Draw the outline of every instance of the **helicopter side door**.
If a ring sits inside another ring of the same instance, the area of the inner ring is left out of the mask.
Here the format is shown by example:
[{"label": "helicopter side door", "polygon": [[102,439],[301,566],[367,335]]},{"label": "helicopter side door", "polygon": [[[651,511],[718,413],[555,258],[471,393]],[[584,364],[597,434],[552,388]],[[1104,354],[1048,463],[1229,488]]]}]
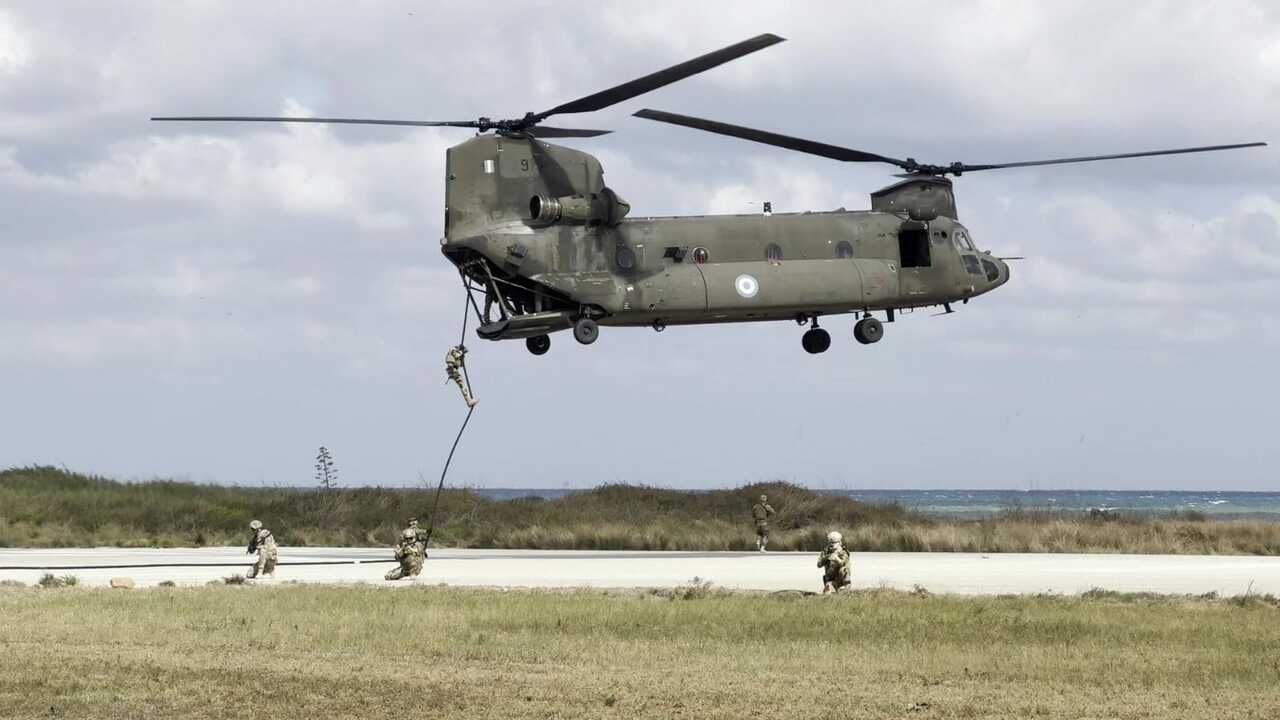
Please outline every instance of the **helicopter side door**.
[{"label": "helicopter side door", "polygon": [[943,289],[948,275],[937,260],[937,254],[930,240],[930,230],[927,222],[908,220],[899,225],[897,236],[899,275],[899,291],[909,305],[922,304],[936,298]]}]

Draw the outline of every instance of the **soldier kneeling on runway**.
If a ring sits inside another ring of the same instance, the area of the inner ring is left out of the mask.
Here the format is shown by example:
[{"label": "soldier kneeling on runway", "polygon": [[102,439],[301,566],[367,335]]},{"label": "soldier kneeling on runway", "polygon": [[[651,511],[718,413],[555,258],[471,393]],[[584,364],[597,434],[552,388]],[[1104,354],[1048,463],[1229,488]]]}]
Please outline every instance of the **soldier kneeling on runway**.
[{"label": "soldier kneeling on runway", "polygon": [[399,566],[386,573],[384,578],[389,581],[416,577],[422,570],[425,554],[415,531],[411,529],[405,529],[395,550],[395,558],[399,562]]},{"label": "soldier kneeling on runway", "polygon": [[827,537],[827,545],[821,553],[817,565],[824,569],[823,582],[823,593],[838,592],[843,588],[851,585],[851,578],[850,557],[848,551],[843,548],[841,533],[832,531]]}]

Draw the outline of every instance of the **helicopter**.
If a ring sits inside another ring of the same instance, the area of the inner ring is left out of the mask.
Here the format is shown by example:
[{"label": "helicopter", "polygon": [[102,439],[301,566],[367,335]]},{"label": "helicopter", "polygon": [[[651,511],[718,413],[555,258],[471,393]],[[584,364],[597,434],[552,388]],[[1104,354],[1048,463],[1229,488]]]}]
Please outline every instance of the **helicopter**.
[{"label": "helicopter", "polygon": [[642,108],[635,116],[846,162],[877,162],[899,167],[898,181],[870,194],[870,209],[773,213],[767,203],[759,214],[629,217],[631,205],[605,183],[601,161],[586,152],[545,142],[549,138],[592,138],[611,131],[541,126],[549,116],[598,111],[784,41],[780,36],[766,33],[597,93],[517,118],[445,121],[239,116],[155,117],[157,121],[284,122],[474,128],[475,136],[447,150],[442,254],[458,268],[480,339],[523,340],[532,355],[548,353],[551,333],[568,329],[583,346],[596,342],[602,326],[649,327],[660,332],[670,325],[793,320],[803,328],[802,348],[813,355],[828,350],[832,338],[818,318],[854,314],[853,336],[859,344],[875,344],[898,313],[940,306],[945,313],[1010,281],[1009,260],[979,249],[970,230],[960,222],[951,178],[977,171],[1261,147],[1261,142],[992,164],[927,164],[715,121]]}]

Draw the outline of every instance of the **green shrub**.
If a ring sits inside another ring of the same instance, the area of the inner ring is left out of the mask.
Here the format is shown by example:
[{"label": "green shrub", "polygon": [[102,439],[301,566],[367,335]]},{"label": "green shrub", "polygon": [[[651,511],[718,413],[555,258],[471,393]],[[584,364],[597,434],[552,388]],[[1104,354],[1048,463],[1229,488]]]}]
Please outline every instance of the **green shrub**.
[{"label": "green shrub", "polygon": [[[851,551],[1018,552],[1110,552],[1280,555],[1280,523],[1263,520],[1208,520],[1188,512],[1155,517],[1108,513],[1106,517],[1044,509],[1010,508],[987,520],[943,519],[910,511],[897,504],[869,504],[780,481],[712,491],[679,491],[647,486],[608,484],[555,499],[525,498],[494,502],[468,489],[448,488],[441,493],[432,542],[436,546],[550,549],[735,551],[755,549],[749,509],[759,494],[767,494],[776,510],[769,549],[819,552],[829,531],[841,530]],[[0,545],[20,547],[242,545],[248,541],[248,521],[262,519],[283,546],[391,546],[411,515],[427,526],[435,489],[344,488],[322,491],[313,489],[224,487],[163,480],[127,484],[46,466],[0,470]]]}]

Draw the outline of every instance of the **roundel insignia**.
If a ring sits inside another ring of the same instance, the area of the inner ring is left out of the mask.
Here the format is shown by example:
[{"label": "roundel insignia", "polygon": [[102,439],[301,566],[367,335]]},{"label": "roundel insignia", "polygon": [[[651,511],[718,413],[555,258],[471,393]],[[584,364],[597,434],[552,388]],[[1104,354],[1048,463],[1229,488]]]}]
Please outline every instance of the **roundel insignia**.
[{"label": "roundel insignia", "polygon": [[759,282],[755,277],[749,274],[742,274],[737,277],[734,283],[736,292],[742,297],[748,299],[752,298],[758,293],[759,287]]}]

